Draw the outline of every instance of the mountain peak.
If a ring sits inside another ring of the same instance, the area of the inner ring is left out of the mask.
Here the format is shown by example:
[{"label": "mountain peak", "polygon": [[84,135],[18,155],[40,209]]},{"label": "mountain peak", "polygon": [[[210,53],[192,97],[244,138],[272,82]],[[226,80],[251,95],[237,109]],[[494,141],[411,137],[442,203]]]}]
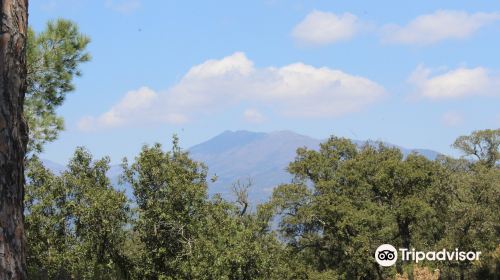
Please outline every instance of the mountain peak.
[{"label": "mountain peak", "polygon": [[249,143],[262,138],[268,134],[257,132],[252,132],[243,130],[233,131],[227,130],[222,133],[212,138],[207,141],[192,147],[190,150],[191,153],[196,153],[200,152],[205,153],[219,153],[233,148],[239,146]]}]

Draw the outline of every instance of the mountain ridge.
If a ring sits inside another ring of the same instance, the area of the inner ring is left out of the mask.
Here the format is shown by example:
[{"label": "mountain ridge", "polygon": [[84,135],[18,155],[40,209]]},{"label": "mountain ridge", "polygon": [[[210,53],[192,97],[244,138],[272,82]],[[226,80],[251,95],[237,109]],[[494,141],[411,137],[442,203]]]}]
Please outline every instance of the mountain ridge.
[{"label": "mountain ridge", "polygon": [[[253,183],[249,191],[249,198],[254,203],[259,203],[266,200],[274,187],[280,184],[291,182],[292,176],[285,171],[289,163],[294,160],[297,148],[302,147],[317,150],[322,142],[326,141],[326,139],[321,140],[287,130],[277,131],[267,133],[242,130],[233,131],[227,130],[186,150],[194,160],[204,162],[208,167],[209,177],[218,177],[215,182],[209,181],[209,194],[219,193],[226,198],[231,198],[231,186],[238,181],[245,183],[248,179]],[[427,149],[409,149],[390,143],[382,142],[389,146],[398,147],[405,156],[412,152],[416,152],[430,159],[435,159],[440,153]],[[120,169],[119,165],[112,165],[108,174],[111,180],[117,188],[126,192],[127,196],[132,197],[132,191],[129,186],[117,186]],[[43,160],[48,164],[48,168],[59,174],[65,167],[48,160]],[[368,142],[379,142],[371,141],[355,140],[351,139],[358,147]]]}]

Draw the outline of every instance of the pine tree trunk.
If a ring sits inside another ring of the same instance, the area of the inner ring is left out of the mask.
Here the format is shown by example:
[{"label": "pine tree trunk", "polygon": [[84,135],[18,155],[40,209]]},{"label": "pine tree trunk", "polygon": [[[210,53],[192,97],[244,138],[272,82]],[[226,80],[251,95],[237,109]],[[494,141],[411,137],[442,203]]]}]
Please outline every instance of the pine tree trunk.
[{"label": "pine tree trunk", "polygon": [[27,34],[27,12],[28,0],[0,0],[0,15],[1,19],[0,26],[0,280],[9,279],[26,279],[25,247],[23,217],[24,173],[24,162],[27,140],[27,127],[23,117],[23,106],[26,87],[26,63],[25,59]]}]

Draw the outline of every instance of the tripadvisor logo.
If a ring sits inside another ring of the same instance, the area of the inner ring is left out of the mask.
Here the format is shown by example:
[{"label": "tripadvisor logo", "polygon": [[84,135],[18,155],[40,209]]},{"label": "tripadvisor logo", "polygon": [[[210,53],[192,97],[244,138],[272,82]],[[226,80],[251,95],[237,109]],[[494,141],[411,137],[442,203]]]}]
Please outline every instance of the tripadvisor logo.
[{"label": "tripadvisor logo", "polygon": [[460,251],[457,247],[455,250],[451,251],[444,249],[440,251],[428,251],[430,252],[416,251],[414,248],[410,250],[405,248],[400,248],[398,250],[393,246],[389,244],[383,244],[376,249],[375,254],[375,259],[378,264],[385,267],[391,266],[395,264],[398,259],[399,254],[402,261],[408,261],[417,263],[424,260],[431,261],[468,261],[479,260],[481,252],[477,252],[469,251],[470,252]]},{"label": "tripadvisor logo", "polygon": [[386,267],[394,265],[396,263],[398,255],[397,250],[392,245],[388,244],[384,244],[380,246],[376,249],[375,255],[375,259],[379,265]]}]

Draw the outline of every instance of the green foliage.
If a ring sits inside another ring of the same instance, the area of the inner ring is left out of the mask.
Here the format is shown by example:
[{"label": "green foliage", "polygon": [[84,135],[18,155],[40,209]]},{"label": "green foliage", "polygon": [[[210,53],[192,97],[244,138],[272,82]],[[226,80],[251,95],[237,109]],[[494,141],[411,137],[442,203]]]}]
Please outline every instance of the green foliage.
[{"label": "green foliage", "polygon": [[485,267],[499,265],[500,263],[490,256],[500,244],[500,200],[500,169],[496,168],[488,168],[482,164],[478,164],[468,171],[453,174],[454,184],[459,187],[450,207],[449,214],[446,224],[446,233],[436,247],[441,248],[460,248],[466,251],[481,251],[485,259],[480,263],[461,262],[457,263],[450,262],[445,264],[441,267],[442,275],[446,279],[453,279],[458,278],[462,274],[466,274],[472,279],[474,275],[479,279],[490,279],[488,275],[485,275]]},{"label": "green foliage", "polygon": [[[375,149],[369,146],[358,152],[356,146],[346,139],[332,137],[326,143],[322,144],[319,151],[300,149],[295,161],[291,163],[289,169],[296,178],[296,183],[278,187],[274,192],[270,203],[276,207],[278,215],[282,216],[280,231],[287,242],[301,254],[302,258],[319,271],[336,270],[341,277],[351,279],[370,276],[385,275],[388,271],[382,271],[374,262],[372,254],[377,246],[394,239],[396,227],[390,223],[395,217],[388,214],[389,207],[388,202],[393,200],[395,194],[391,193],[386,184],[391,182],[387,175],[388,170],[394,170],[402,157],[398,151],[385,148]],[[312,189],[306,186],[312,182]]]},{"label": "green foliage", "polygon": [[181,269],[179,265],[192,251],[193,243],[197,236],[197,229],[201,226],[202,212],[206,198],[206,167],[189,159],[186,152],[182,152],[175,141],[171,152],[163,152],[160,143],[151,147],[145,146],[130,168],[125,160],[123,166],[125,170],[125,179],[132,187],[136,198],[138,219],[135,224],[135,229],[139,235],[146,251],[143,261],[151,269],[141,269],[147,279],[157,279],[162,275],[178,275]]},{"label": "green foliage", "polygon": [[[319,151],[298,148],[296,160],[290,164],[288,170],[295,176],[294,183],[277,187],[267,205],[263,206],[267,217],[272,211],[281,219],[279,230],[282,237],[296,252],[305,263],[319,273],[335,271],[340,278],[355,279],[369,279],[394,277],[396,270],[382,269],[374,262],[373,253],[380,244],[389,243],[398,247],[428,250],[447,248],[487,252],[492,252],[500,242],[500,219],[500,180],[498,168],[491,164],[499,153],[495,131],[476,131],[471,136],[461,136],[454,146],[469,147],[463,143],[477,143],[485,153],[481,154],[477,164],[445,157],[432,161],[414,153],[404,157],[398,149],[372,143],[359,149],[347,139],[332,137],[322,144]],[[482,267],[491,267],[491,264],[477,264],[469,262],[443,264],[440,268],[444,271],[442,276],[451,279],[465,273],[478,278]],[[402,263],[397,263],[396,268],[401,275],[405,269]]]},{"label": "green foliage", "polygon": [[296,279],[286,266],[285,255],[281,255],[284,246],[261,228],[262,223],[258,223],[256,215],[246,213],[234,204],[226,202],[217,196],[210,200],[207,196],[206,166],[190,159],[187,153],[181,150],[178,144],[178,139],[174,137],[172,150],[165,153],[159,143],[151,147],[145,146],[140,154],[131,165],[125,160],[123,166],[125,170],[124,179],[132,185],[137,204],[137,218],[134,223],[134,229],[142,245],[135,274],[141,279]]},{"label": "green foliage", "polygon": [[74,90],[73,80],[75,76],[81,76],[79,65],[90,60],[90,56],[85,49],[90,41],[88,37],[80,33],[77,25],[71,21],[61,19],[48,22],[45,30],[37,34],[30,28],[28,32],[27,53],[27,89],[25,103],[25,114],[30,130],[30,141],[27,149],[32,152],[41,152],[44,144],[55,140],[64,126],[62,117],[57,116],[56,109],[63,104],[67,93]]},{"label": "green foliage", "polygon": [[263,232],[256,221],[256,216],[251,214],[240,215],[242,210],[216,197],[207,203],[203,226],[200,230],[200,236],[194,244],[192,253],[185,265],[181,279],[300,279],[301,274],[293,269],[290,265],[294,260],[293,256],[285,254],[284,245],[277,241],[274,235]]},{"label": "green foliage", "polygon": [[127,260],[121,252],[126,237],[124,229],[129,217],[127,200],[124,194],[113,189],[109,180],[106,176],[106,172],[109,168],[109,159],[105,158],[94,163],[90,154],[83,149],[79,148],[68,166],[68,170],[59,175],[55,175],[46,169],[36,157],[32,158],[28,164],[25,211],[25,222],[28,245],[28,268],[30,279],[122,279],[127,277]]}]

